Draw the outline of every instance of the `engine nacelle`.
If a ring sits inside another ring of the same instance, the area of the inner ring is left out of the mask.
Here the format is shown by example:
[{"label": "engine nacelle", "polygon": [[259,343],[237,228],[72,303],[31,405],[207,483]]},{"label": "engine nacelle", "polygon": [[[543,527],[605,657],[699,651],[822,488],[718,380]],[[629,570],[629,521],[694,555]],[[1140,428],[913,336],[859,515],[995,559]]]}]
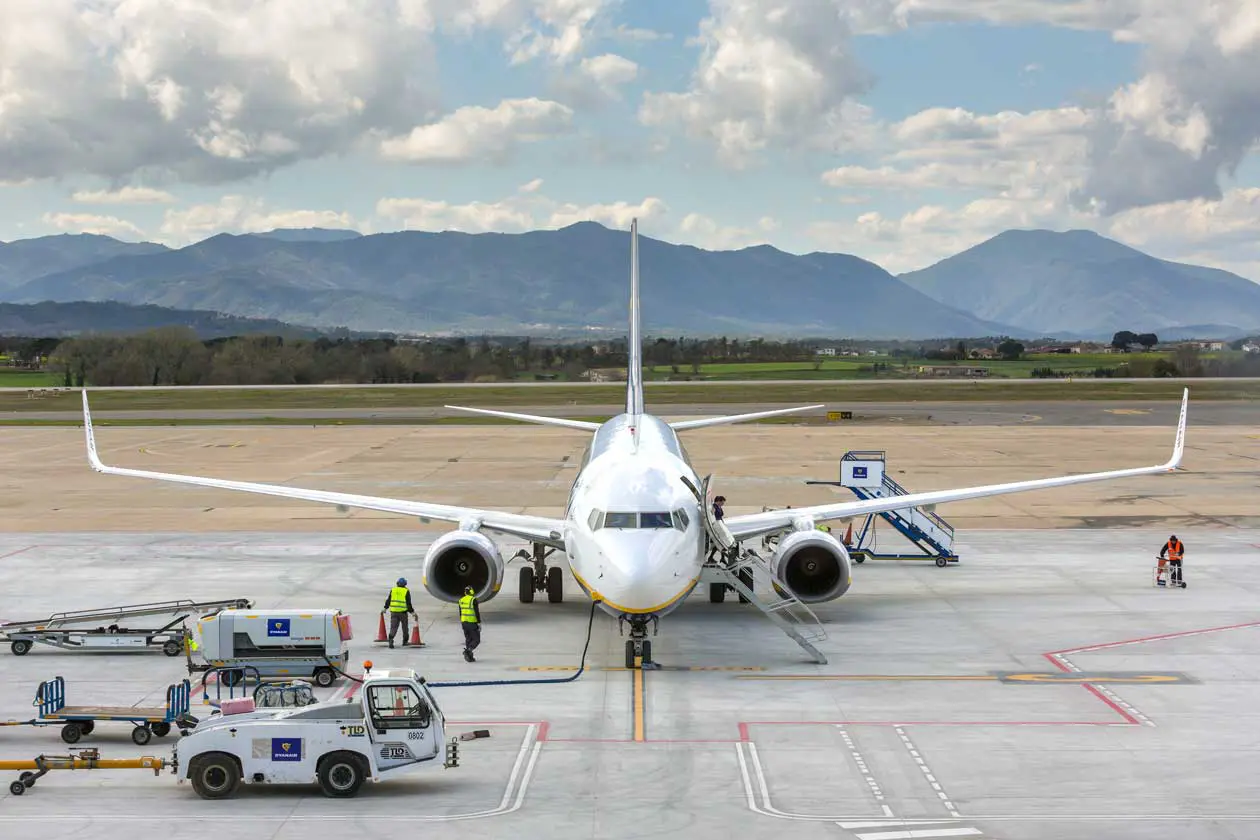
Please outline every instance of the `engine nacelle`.
[{"label": "engine nacelle", "polygon": [[483,603],[493,599],[500,590],[504,575],[504,561],[496,544],[480,532],[460,530],[443,534],[431,544],[425,556],[423,570],[423,586],[436,599],[452,603],[458,602],[466,587],[472,586],[479,601]]},{"label": "engine nacelle", "polygon": [[815,530],[789,532],[780,539],[772,563],[774,574],[796,598],[805,603],[817,603],[832,600],[844,594],[851,586],[851,568],[849,555],[843,543],[826,532]]}]

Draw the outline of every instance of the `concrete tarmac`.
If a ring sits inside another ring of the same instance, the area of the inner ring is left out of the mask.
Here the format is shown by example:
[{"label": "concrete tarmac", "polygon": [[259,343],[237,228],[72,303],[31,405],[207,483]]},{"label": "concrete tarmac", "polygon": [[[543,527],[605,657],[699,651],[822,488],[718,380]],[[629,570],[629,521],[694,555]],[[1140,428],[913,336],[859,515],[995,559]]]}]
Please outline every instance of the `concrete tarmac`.
[{"label": "concrete tarmac", "polygon": [[[663,621],[654,646],[662,671],[626,672],[614,621],[597,615],[585,673],[569,684],[441,689],[437,694],[454,732],[487,727],[493,737],[466,743],[459,769],[429,769],[364,789],[356,800],[325,800],[314,787],[246,787],[230,802],[205,802],[170,776],[141,771],[53,772],[19,798],[0,786],[0,837],[81,836],[102,840],[211,831],[247,838],[306,840],[435,831],[473,838],[659,838],[778,837],[877,840],[961,837],[1000,840],[1236,840],[1260,836],[1260,715],[1254,702],[1260,677],[1260,529],[1196,527],[1177,531],[1187,545],[1186,590],[1156,589],[1151,582],[1151,559],[1169,530],[1158,521],[1141,529],[961,532],[959,566],[870,561],[855,568],[851,593],[816,610],[826,630],[827,666],[811,665],[795,645],[748,605],[710,603],[699,593]],[[569,676],[579,661],[590,607],[566,572],[566,602],[522,605],[513,596],[514,566],[502,594],[484,606],[484,642],[475,665],[462,662],[456,609],[415,590],[426,648],[386,650],[372,642],[385,589],[399,573],[418,581],[427,538],[416,534],[132,533],[102,532],[0,535],[0,618],[29,618],[61,610],[174,598],[252,597],[260,608],[339,607],[354,617],[353,661],[417,668],[432,681]],[[158,702],[167,684],[183,677],[182,661],[154,653],[79,655],[39,647],[22,658],[1,649],[0,718],[28,718],[37,683],[61,673],[71,702],[132,704]],[[169,755],[171,737],[134,747],[127,726],[103,723],[77,746],[99,747],[103,756]],[[0,729],[0,757],[65,753],[56,729]]]}]

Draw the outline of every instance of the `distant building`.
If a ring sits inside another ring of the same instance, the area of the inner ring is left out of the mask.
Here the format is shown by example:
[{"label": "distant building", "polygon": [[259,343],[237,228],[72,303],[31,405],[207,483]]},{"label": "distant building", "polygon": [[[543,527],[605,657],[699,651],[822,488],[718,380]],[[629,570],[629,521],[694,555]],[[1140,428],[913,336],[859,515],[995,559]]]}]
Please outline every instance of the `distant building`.
[{"label": "distant building", "polygon": [[918,366],[918,373],[922,375],[937,377],[986,377],[990,374],[988,368],[966,366],[947,365],[943,366]]},{"label": "distant building", "polygon": [[592,382],[617,382],[626,381],[627,375],[625,369],[616,368],[614,369],[591,369],[586,371],[581,374],[581,378],[587,379]]},{"label": "distant building", "polygon": [[826,356],[837,356],[837,349],[834,347],[824,347],[815,349],[815,355]]},{"label": "distant building", "polygon": [[1255,345],[1257,344],[1251,342],[1247,342],[1241,346],[1242,351],[1249,353],[1260,353],[1260,345]]},{"label": "distant building", "polygon": [[997,354],[995,350],[991,348],[976,348],[970,351],[969,356],[971,359],[982,360],[990,360],[996,358]]}]

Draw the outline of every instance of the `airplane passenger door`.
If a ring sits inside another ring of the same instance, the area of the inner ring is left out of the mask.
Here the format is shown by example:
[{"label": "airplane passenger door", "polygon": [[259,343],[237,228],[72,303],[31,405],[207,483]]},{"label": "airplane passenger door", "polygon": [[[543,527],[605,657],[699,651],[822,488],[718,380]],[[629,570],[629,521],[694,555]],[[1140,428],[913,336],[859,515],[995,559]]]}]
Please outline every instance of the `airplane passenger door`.
[{"label": "airplane passenger door", "polygon": [[736,541],[724,523],[714,518],[709,499],[709,486],[712,479],[711,474],[704,478],[699,489],[686,476],[680,477],[683,482],[697,498],[700,508],[701,522],[712,543],[718,546],[724,551],[728,551],[736,545]]}]

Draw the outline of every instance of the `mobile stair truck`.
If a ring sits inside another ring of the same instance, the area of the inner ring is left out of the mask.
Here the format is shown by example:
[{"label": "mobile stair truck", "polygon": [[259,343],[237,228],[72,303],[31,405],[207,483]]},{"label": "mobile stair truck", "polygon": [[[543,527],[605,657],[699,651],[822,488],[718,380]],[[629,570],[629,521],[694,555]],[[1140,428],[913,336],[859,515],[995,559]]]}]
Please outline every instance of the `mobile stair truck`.
[{"label": "mobile stair truck", "polygon": [[258,710],[250,697],[222,704],[221,713],[203,720],[175,746],[175,771],[180,783],[188,780],[196,793],[204,799],[230,798],[241,784],[319,784],[326,797],[354,797],[365,780],[380,782],[420,767],[436,767],[440,756],[444,769],[458,766],[459,740],[489,736],[485,730],[446,741],[446,721],[426,682],[409,668],[367,673],[357,697],[294,708]]},{"label": "mobile stair truck", "polygon": [[203,619],[196,625],[200,643],[197,659],[190,651],[188,658],[188,672],[218,670],[219,679],[229,684],[245,680],[246,669],[255,669],[261,677],[310,678],[320,687],[329,687],[345,669],[349,658],[348,642],[352,639],[350,617],[335,609],[298,609],[263,611],[230,609]]}]

